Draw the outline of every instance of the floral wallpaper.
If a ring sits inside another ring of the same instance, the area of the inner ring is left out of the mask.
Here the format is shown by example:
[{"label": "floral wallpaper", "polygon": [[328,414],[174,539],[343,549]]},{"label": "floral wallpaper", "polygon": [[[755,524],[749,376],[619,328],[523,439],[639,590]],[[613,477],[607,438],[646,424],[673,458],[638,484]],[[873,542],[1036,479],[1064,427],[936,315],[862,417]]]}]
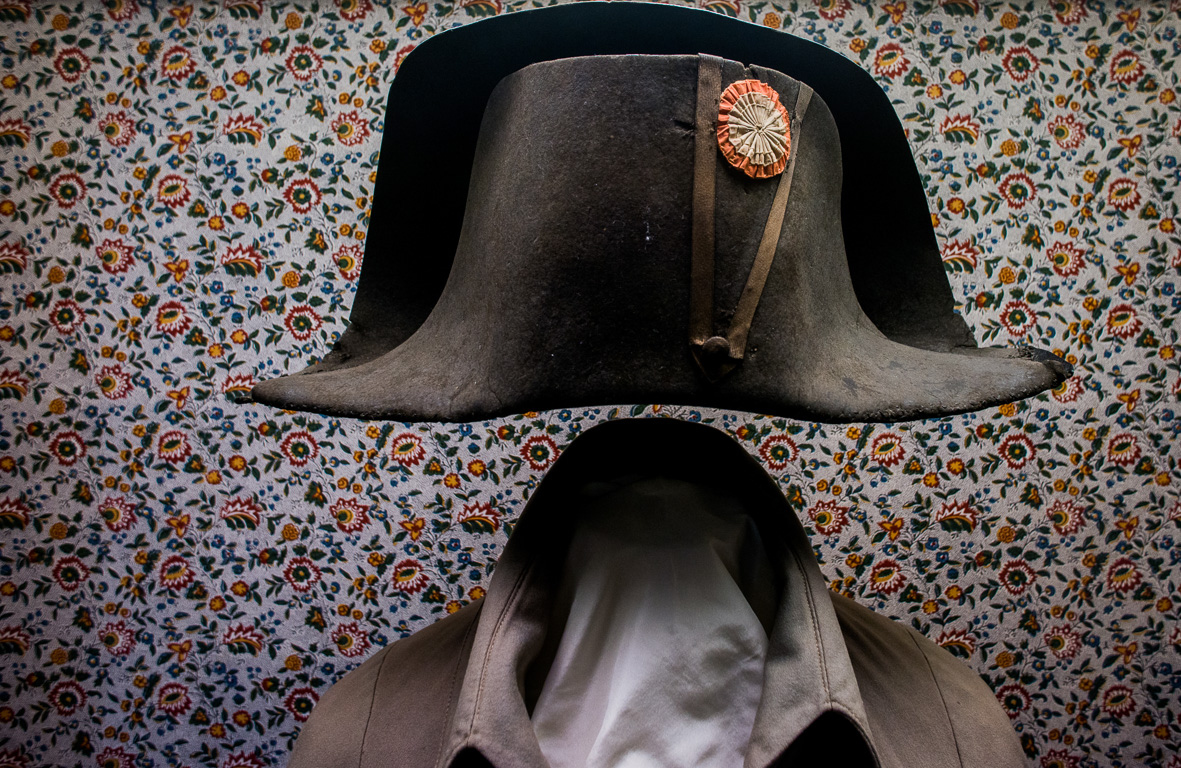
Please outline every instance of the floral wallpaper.
[{"label": "floral wallpaper", "polygon": [[375,650],[483,596],[488,573],[524,501],[564,446],[597,421],[634,414],[700,419],[733,433],[774,474],[812,533],[832,588],[919,629],[984,675],[1012,720],[1033,767],[1181,766],[1181,511],[1178,437],[1181,137],[1179,4],[1016,3],[703,0],[705,8],[816,40],[859,62],[887,89],[908,129],[957,301],[982,344],[1036,344],[1074,362],[1076,375],[1050,394],[975,414],[909,424],[824,426],[753,415],[647,405],[535,413],[466,426],[370,423],[296,414],[236,402],[256,379],[304,367],[342,330],[362,259],[387,89],[403,56],[429,34],[529,5],[499,0],[385,4],[375,0],[52,3],[0,0],[0,766],[281,767],[301,724],[329,685]]}]

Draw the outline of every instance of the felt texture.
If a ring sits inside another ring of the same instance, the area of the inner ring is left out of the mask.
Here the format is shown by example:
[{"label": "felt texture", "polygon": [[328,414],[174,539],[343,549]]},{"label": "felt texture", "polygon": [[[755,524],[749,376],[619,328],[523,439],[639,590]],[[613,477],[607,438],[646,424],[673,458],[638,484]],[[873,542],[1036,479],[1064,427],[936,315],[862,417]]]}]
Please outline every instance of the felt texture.
[{"label": "felt texture", "polygon": [[[892,342],[862,313],[844,253],[841,219],[841,141],[830,112],[817,94],[794,140],[795,174],[776,254],[751,327],[744,361],[715,384],[693,362],[688,342],[697,56],[628,56],[577,57],[532,65],[505,78],[494,91],[484,115],[459,246],[446,286],[423,326],[395,350],[359,366],[261,383],[252,392],[258,402],[336,415],[414,421],[465,421],[526,410],[638,400],[732,408],[827,421],[895,421],[967,411],[1028,396],[1056,385],[1069,373],[1069,365],[1047,353],[1011,349],[930,351]],[[750,272],[776,191],[775,179],[750,179],[716,152],[714,295],[716,322],[724,329]],[[723,62],[723,84],[754,77],[765,80],[792,105],[801,83],[771,70]]]},{"label": "felt texture", "polygon": [[[900,123],[883,91],[863,70],[824,46],[700,10],[659,4],[592,2],[533,10],[493,19],[428,39],[408,54],[389,93],[382,150],[387,157],[418,141],[425,127],[447,153],[412,153],[379,170],[374,197],[386,213],[374,219],[366,242],[365,265],[346,331],[308,373],[354,366],[379,357],[409,337],[427,317],[447,280],[461,228],[469,174],[485,103],[500,79],[534,62],[579,56],[619,54],[692,54],[706,52],[772,68],[805,80],[831,104],[841,130],[842,148],[848,159],[842,208],[860,222],[845,232],[857,295],[878,328],[897,341],[934,350],[974,344],[966,325],[953,311],[953,302],[943,271],[922,188]],[[440,82],[447,83],[449,98],[434,99]],[[416,202],[431,200],[425,210]]]}]

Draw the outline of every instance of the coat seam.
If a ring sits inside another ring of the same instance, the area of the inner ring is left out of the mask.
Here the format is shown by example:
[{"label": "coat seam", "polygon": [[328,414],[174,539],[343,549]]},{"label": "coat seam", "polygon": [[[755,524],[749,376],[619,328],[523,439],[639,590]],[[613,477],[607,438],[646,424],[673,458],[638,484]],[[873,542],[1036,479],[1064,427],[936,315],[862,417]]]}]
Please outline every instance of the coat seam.
[{"label": "coat seam", "polygon": [[963,758],[954,726],[942,687],[927,654],[914,635],[914,629],[906,632],[925,663],[940,697],[940,699],[956,751],[957,761],[960,768],[964,766]]},{"label": "coat seam", "polygon": [[362,732],[361,743],[361,747],[358,753],[357,768],[363,768],[365,756],[365,749],[372,717],[375,707],[378,688],[384,668],[390,657],[391,653],[386,653],[382,659],[374,679],[371,691],[370,700],[365,723]]},{"label": "coat seam", "polygon": [[482,705],[482,701],[490,657],[501,631],[504,622],[517,599],[522,585],[532,569],[531,565],[524,568],[514,584],[503,609],[498,616],[483,656],[479,681],[476,693],[476,697],[468,730],[468,737],[474,732],[474,726]]},{"label": "coat seam", "polygon": [[[450,695],[448,710],[443,722],[449,723],[454,715],[456,703],[455,685],[463,658],[460,654],[452,668],[448,688]],[[448,731],[442,728],[436,752],[435,766],[441,765],[443,757],[444,747],[447,741]],[[460,647],[462,654],[462,649],[468,646],[468,641],[475,631],[478,625],[478,617],[470,623],[468,628],[465,632]]]},{"label": "coat seam", "polygon": [[812,621],[811,622],[814,641],[816,645],[822,682],[824,689],[826,706],[831,706],[833,702],[825,652],[819,626],[819,619],[811,590],[811,581],[797,553],[790,552],[792,559],[803,580],[805,587],[804,591]]}]

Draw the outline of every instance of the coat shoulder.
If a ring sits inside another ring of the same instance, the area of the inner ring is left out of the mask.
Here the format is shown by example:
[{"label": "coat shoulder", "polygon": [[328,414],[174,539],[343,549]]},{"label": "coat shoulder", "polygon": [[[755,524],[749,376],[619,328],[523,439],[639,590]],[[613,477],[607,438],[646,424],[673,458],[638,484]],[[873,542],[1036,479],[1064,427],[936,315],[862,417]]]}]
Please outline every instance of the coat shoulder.
[{"label": "coat shoulder", "polygon": [[[287,768],[427,768],[435,763],[434,745],[450,711],[449,692],[440,690],[436,682],[465,662],[470,632],[480,612],[478,602],[382,649],[333,684],[321,698],[297,737]],[[423,689],[439,693],[429,700],[421,701]]]},{"label": "coat shoulder", "polygon": [[965,768],[1023,768],[1028,764],[1012,725],[992,690],[973,669],[914,629],[873,612],[844,597],[832,595],[833,601],[880,755],[883,759],[883,768],[935,764]]}]

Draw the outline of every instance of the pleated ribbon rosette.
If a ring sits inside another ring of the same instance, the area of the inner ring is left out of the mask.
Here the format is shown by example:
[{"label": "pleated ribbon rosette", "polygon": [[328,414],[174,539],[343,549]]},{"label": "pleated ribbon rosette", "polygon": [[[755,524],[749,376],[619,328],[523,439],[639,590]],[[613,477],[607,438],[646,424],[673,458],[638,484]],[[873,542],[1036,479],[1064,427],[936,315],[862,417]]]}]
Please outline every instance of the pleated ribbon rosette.
[{"label": "pleated ribbon rosette", "polygon": [[765,83],[752,79],[736,81],[724,90],[720,98],[717,134],[718,144],[726,160],[752,178],[771,178],[782,172],[786,166],[791,151],[790,119],[775,90]]}]

